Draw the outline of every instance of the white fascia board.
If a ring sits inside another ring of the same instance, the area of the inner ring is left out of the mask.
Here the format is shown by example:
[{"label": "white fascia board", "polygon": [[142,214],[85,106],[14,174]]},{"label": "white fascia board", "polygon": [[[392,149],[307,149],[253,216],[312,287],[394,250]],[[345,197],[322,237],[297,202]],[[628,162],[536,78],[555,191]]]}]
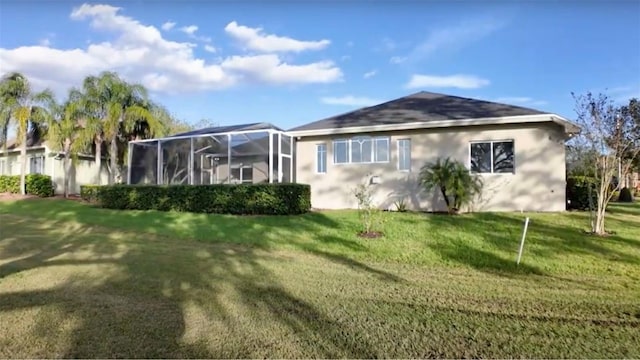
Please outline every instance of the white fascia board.
[{"label": "white fascia board", "polygon": [[288,134],[298,137],[356,133],[406,130],[452,127],[463,126],[488,125],[503,124],[526,123],[531,123],[549,121],[562,125],[567,133],[578,131],[580,130],[576,125],[561,117],[553,114],[540,114],[536,115],[528,115],[505,117],[482,118],[472,119],[459,119],[409,123],[399,124],[392,124],[352,127],[324,129],[289,131]]}]

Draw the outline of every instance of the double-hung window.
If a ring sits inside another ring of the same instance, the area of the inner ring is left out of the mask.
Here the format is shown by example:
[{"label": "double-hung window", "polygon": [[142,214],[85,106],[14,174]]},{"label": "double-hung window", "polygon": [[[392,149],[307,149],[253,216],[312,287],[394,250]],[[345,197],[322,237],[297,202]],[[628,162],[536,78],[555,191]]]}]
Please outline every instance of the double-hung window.
[{"label": "double-hung window", "polygon": [[411,171],[411,139],[399,139],[397,145],[398,143],[398,170],[403,171]]},{"label": "double-hung window", "polygon": [[43,156],[34,156],[30,158],[30,173],[33,174],[44,174],[44,161],[45,157]]},{"label": "double-hung window", "polygon": [[323,174],[327,172],[326,165],[327,167],[327,149],[326,144],[317,144],[316,147],[316,173],[321,174]]},{"label": "double-hung window", "polygon": [[333,141],[333,160],[335,164],[360,163],[384,163],[389,162],[389,137],[380,137],[359,136],[348,139],[338,139]]},{"label": "double-hung window", "polygon": [[479,173],[515,173],[514,148],[514,140],[502,140],[500,141],[484,141],[472,142],[470,145],[470,168],[472,172]]}]

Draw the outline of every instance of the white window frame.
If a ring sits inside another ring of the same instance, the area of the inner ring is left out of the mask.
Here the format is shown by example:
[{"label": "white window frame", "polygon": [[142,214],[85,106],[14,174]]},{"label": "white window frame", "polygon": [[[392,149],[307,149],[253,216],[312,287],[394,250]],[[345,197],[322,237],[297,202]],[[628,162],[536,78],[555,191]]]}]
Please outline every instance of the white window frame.
[{"label": "white window frame", "polygon": [[[391,142],[389,136],[378,136],[359,135],[349,138],[345,138],[335,139],[332,141],[333,151],[333,165],[359,164],[382,164],[390,162],[391,148]],[[371,139],[371,161],[363,162],[352,162],[352,142],[357,141],[363,138]],[[387,159],[383,161],[376,161],[377,155],[377,142],[380,140],[385,140],[387,147]],[[336,145],[338,143],[345,143],[347,147],[347,162],[336,162],[337,158]]]},{"label": "white window frame", "polygon": [[[397,140],[397,152],[398,156],[397,167],[398,171],[403,172],[411,172],[412,165],[412,161],[411,154],[412,153],[411,148],[412,147],[410,138],[403,138]],[[409,168],[407,169],[403,169],[402,170],[400,161],[401,159],[401,145],[399,144],[404,141],[408,141],[409,145],[408,150],[409,150],[408,154],[409,160]]]},{"label": "white window frame", "polygon": [[[327,172],[327,155],[328,157],[327,144],[325,143],[320,143],[315,145],[315,173],[318,174],[326,174]],[[318,156],[320,152],[320,147],[324,147],[323,154],[323,160],[324,169],[320,169],[323,171],[320,171],[319,167]]]},{"label": "white window frame", "polygon": [[[29,174],[45,174],[45,158],[47,158],[43,155],[33,155],[29,157]],[[32,172],[31,169],[31,161],[33,161],[33,159],[38,159],[36,158],[40,158],[42,159],[41,164],[41,172]]]},{"label": "white window frame", "polygon": [[[482,175],[513,175],[516,173],[515,144],[515,139],[502,139],[500,140],[473,140],[469,142],[468,151],[468,167],[470,172],[475,174]],[[501,173],[494,172],[494,159],[493,144],[501,142],[513,142],[513,151],[514,155],[513,164],[513,172],[499,172]],[[490,143],[490,151],[491,159],[490,164],[491,172],[476,172],[472,171],[472,163],[471,148],[472,144],[477,144],[479,143]]]}]

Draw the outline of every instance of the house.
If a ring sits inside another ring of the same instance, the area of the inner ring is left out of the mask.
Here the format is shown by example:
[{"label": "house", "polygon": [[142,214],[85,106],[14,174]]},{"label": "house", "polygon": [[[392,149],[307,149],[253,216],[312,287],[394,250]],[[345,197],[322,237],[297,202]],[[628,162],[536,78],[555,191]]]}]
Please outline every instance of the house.
[{"label": "house", "polygon": [[484,179],[483,193],[472,205],[473,211],[565,211],[565,141],[580,130],[576,125],[556,114],[505,104],[428,92],[420,92],[408,96],[296,127],[287,132],[295,138],[295,182],[310,184],[312,193],[311,199],[313,208],[330,209],[355,208],[357,204],[352,190],[358,183],[366,182],[373,186],[375,203],[380,207],[393,209],[396,201],[404,201],[410,210],[443,211],[446,207],[439,191],[425,191],[420,185],[418,179],[420,168],[426,163],[441,157],[451,157],[462,162]]},{"label": "house", "polygon": [[[53,150],[47,145],[46,141],[28,139],[27,146],[27,174],[42,174],[51,176],[56,194],[63,194],[64,190],[63,185],[64,177],[63,154]],[[103,159],[101,169],[96,168],[94,156],[80,155],[76,163],[71,165],[69,181],[69,193],[80,193],[80,186],[87,184],[106,184],[108,181],[108,171],[106,159]],[[9,141],[5,150],[0,149],[0,175],[20,175],[20,146],[14,141]]]}]

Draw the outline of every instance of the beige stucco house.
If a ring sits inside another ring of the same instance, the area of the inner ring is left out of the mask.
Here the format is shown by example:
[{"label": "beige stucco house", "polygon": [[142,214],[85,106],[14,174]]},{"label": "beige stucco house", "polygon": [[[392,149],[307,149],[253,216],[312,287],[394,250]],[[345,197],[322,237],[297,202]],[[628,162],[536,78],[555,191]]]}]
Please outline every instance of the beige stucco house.
[{"label": "beige stucco house", "polygon": [[[34,144],[28,144],[27,153],[27,173],[32,174],[37,173],[51,176],[56,194],[63,194],[63,178],[64,172],[62,154],[53,150],[44,142],[39,142]],[[80,185],[91,184],[104,184],[108,183],[108,170],[105,159],[102,162],[101,170],[96,167],[94,156],[79,156],[77,161],[71,168],[69,180],[69,191],[73,194],[80,194]],[[0,149],[0,175],[20,175],[20,148],[13,143],[7,145],[7,151]]]},{"label": "beige stucco house", "polygon": [[451,157],[461,161],[482,177],[485,185],[482,195],[473,203],[473,211],[565,211],[565,141],[580,130],[577,126],[558,115],[517,106],[427,92],[422,92],[293,128],[287,132],[295,138],[295,182],[311,184],[312,207],[323,209],[355,208],[357,204],[352,190],[360,181],[372,184],[376,206],[393,210],[395,201],[403,200],[411,210],[444,211],[446,207],[438,191],[426,191],[418,184],[418,173],[423,165],[440,157]]}]

